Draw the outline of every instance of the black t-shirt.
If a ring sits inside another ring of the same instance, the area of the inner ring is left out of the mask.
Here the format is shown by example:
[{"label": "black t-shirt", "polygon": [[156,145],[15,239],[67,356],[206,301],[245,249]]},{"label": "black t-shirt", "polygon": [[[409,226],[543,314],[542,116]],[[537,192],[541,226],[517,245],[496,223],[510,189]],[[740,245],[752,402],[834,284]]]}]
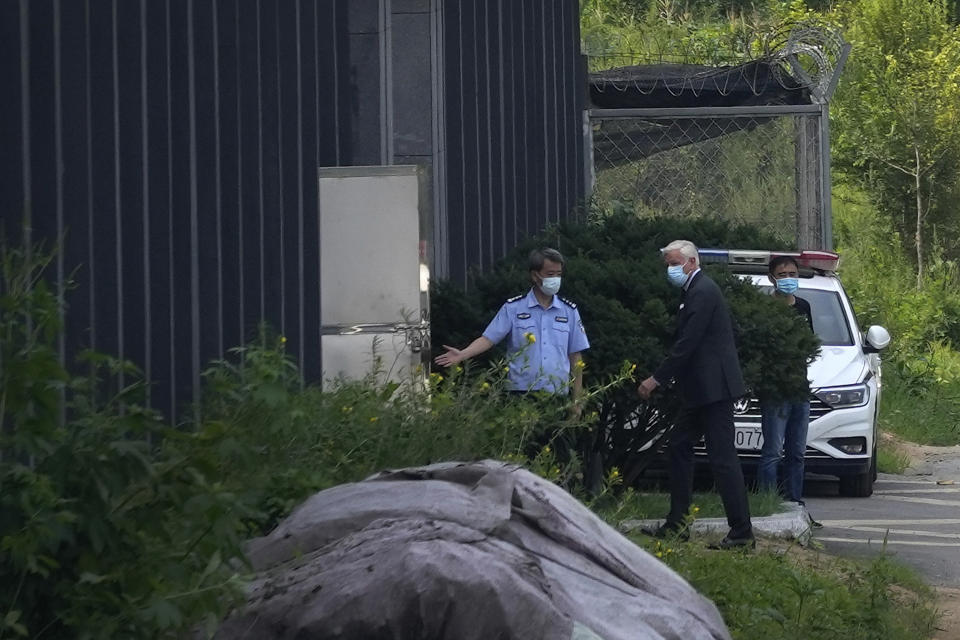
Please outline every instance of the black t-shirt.
[{"label": "black t-shirt", "polygon": [[804,299],[794,295],[794,303],[792,307],[797,313],[805,317],[812,332],[813,330],[813,326],[811,308],[809,302]]}]

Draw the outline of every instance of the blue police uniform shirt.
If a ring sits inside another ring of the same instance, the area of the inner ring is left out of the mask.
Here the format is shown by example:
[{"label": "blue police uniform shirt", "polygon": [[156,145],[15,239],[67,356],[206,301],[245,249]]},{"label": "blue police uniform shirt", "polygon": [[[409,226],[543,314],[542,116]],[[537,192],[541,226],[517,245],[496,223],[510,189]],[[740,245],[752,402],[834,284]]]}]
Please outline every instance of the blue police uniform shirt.
[{"label": "blue police uniform shirt", "polygon": [[[508,299],[482,334],[495,344],[507,338],[507,355],[510,368],[507,387],[512,390],[539,390],[555,393],[567,393],[571,377],[569,355],[589,348],[589,343],[576,305],[555,295],[549,307],[545,309],[540,305],[532,288],[526,295]],[[535,340],[530,342],[526,334],[532,334]]]}]

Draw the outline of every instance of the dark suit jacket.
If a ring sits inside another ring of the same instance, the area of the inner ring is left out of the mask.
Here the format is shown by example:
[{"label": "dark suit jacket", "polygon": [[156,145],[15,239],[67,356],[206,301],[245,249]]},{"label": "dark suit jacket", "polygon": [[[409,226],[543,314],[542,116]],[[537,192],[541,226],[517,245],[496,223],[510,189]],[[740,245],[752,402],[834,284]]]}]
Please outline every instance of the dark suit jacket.
[{"label": "dark suit jacket", "polygon": [[735,343],[730,311],[718,285],[701,271],[695,275],[684,296],[677,317],[675,341],[668,356],[653,375],[661,385],[675,379],[682,397],[687,406],[698,406],[742,396],[746,393]]}]

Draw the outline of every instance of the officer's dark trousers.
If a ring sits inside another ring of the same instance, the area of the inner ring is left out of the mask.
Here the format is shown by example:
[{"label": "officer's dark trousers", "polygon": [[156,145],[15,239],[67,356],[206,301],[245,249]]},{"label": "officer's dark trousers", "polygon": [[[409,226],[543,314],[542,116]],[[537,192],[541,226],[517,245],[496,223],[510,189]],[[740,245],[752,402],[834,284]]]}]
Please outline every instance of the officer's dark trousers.
[{"label": "officer's dark trousers", "polygon": [[672,524],[682,523],[691,506],[693,483],[694,445],[703,435],[715,482],[723,503],[732,538],[744,538],[752,536],[748,501],[741,466],[737,456],[734,439],[733,399],[695,407],[688,407],[683,410],[669,445],[671,506],[667,521]]}]

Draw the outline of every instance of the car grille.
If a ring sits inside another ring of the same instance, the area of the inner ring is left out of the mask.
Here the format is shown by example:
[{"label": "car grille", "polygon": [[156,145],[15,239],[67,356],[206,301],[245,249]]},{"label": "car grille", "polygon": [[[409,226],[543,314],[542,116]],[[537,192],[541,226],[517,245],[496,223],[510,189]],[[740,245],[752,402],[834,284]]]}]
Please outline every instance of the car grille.
[{"label": "car grille", "polygon": [[[747,407],[743,410],[738,412],[735,410],[734,418],[735,422],[742,425],[747,424],[754,424],[759,425],[761,421],[761,408],[759,400],[755,398],[750,398]],[[825,415],[831,411],[831,407],[815,396],[810,395],[810,423]]]},{"label": "car grille", "polygon": [[[755,398],[750,398],[747,406],[739,411],[735,411],[734,420],[737,425],[755,425],[759,427],[761,423],[761,409],[759,400]],[[810,401],[810,423],[833,411],[831,407],[815,396],[811,394]],[[810,447],[806,447],[805,458],[810,459],[830,459],[829,455]],[[760,459],[760,450],[738,449],[738,457],[745,459]],[[696,456],[706,456],[705,444],[702,437],[693,448]]]},{"label": "car grille", "polygon": [[[831,456],[823,452],[808,446],[805,451],[805,460],[834,460]],[[737,449],[738,457],[745,460],[759,460],[760,456],[760,450],[755,450]],[[695,456],[707,457],[706,450],[702,439],[695,447]]]}]

